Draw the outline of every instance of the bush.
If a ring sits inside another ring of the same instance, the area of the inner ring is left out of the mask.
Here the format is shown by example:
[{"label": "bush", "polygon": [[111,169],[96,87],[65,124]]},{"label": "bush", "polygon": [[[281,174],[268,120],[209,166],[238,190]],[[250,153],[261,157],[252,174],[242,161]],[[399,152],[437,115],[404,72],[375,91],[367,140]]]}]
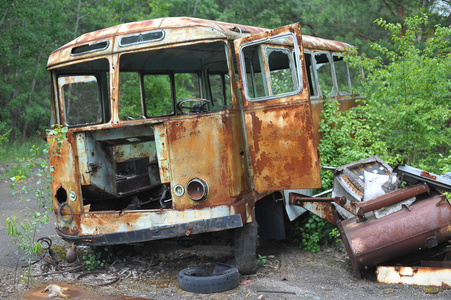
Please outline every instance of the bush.
[{"label": "bush", "polygon": [[[357,115],[373,133],[374,139],[385,143],[389,156],[396,158],[396,161],[423,168],[433,172],[442,172],[441,168],[437,163],[443,154],[449,153],[451,146],[449,142],[451,134],[451,108],[450,104],[451,88],[451,65],[450,46],[451,28],[436,25],[434,32],[422,32],[428,21],[426,16],[407,17],[404,26],[400,24],[389,24],[382,20],[376,21],[379,25],[390,33],[391,49],[376,43],[372,44],[373,49],[379,52],[380,56],[373,58],[369,58],[364,55],[360,57],[354,52],[347,58],[351,64],[362,67],[365,71],[366,77],[364,84],[365,99],[362,106],[355,109],[362,112]],[[355,120],[352,109],[347,115]],[[359,135],[366,132],[357,132],[356,139],[362,139]]]},{"label": "bush", "polygon": [[[439,174],[451,171],[451,146],[450,142],[451,132],[451,63],[450,46],[451,28],[446,28],[436,25],[434,33],[423,32],[423,27],[428,21],[426,16],[407,17],[404,26],[400,24],[389,24],[382,20],[375,21],[382,27],[390,32],[391,50],[374,42],[371,47],[381,55],[371,59],[364,55],[358,56],[356,50],[352,50],[345,58],[351,65],[363,68],[366,79],[361,84],[365,98],[357,106],[345,111],[340,111],[338,101],[325,101],[320,124],[321,139],[319,148],[322,165],[336,167],[371,156],[377,155],[392,166],[403,163]],[[327,240],[330,232],[335,229],[325,221],[314,215],[310,215],[297,225],[297,230],[302,235],[301,247],[312,252],[320,251],[319,245]],[[322,171],[322,188],[329,189],[333,184],[333,174],[329,171]]]}]

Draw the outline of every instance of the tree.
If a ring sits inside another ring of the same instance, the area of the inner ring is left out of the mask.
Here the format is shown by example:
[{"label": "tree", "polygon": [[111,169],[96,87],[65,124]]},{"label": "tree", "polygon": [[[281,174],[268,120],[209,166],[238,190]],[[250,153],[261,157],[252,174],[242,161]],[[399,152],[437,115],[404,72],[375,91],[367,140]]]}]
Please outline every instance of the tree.
[{"label": "tree", "polygon": [[[327,108],[322,123],[323,138],[320,147],[323,162],[344,164],[356,159],[363,153],[383,155],[394,163],[406,163],[429,171],[440,172],[451,169],[451,161],[446,162],[446,156],[451,153],[451,146],[449,142],[451,135],[451,108],[450,104],[451,74],[451,65],[450,46],[451,28],[436,25],[434,31],[426,36],[423,29],[429,24],[427,16],[406,17],[403,25],[389,23],[381,19],[376,22],[390,34],[390,49],[376,42],[370,45],[380,55],[370,58],[366,55],[358,56],[355,51],[347,59],[353,64],[363,68],[366,75],[364,86],[365,99],[362,104],[346,112],[339,112],[333,109]],[[441,160],[441,165],[436,163]]]}]

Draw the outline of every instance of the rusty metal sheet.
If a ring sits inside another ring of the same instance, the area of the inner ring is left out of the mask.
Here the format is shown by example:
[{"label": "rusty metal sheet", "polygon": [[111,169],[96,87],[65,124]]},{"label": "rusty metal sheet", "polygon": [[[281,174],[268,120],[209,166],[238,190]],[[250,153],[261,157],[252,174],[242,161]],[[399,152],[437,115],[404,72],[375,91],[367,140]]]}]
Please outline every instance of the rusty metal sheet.
[{"label": "rusty metal sheet", "polygon": [[[296,94],[289,96],[257,101],[249,101],[244,88],[242,89],[244,120],[251,167],[253,189],[258,192],[276,190],[316,188],[321,186],[319,171],[319,161],[314,139],[313,123],[310,104],[308,97],[308,85],[304,67],[297,72],[302,72],[302,90]],[[237,62],[242,85],[246,77],[245,68],[242,64],[241,49],[244,44],[255,43],[262,43],[278,36],[286,38],[287,34],[292,37],[292,43],[299,47],[299,52],[295,49],[297,53],[303,53],[300,28],[299,24],[294,24],[234,41],[236,55],[240,58]],[[300,54],[299,60],[303,63],[303,55]]]},{"label": "rusty metal sheet", "polygon": [[[61,204],[60,202],[67,202],[72,209],[74,214],[79,214],[81,211],[81,207],[80,203],[82,202],[80,183],[80,178],[78,175],[78,161],[75,156],[75,143],[74,136],[70,131],[65,134],[67,138],[60,141],[56,141],[55,136],[46,136],[50,144],[49,153],[49,164],[55,168],[51,175],[56,179],[52,180],[53,204],[54,210],[56,212]],[[61,193],[66,197],[61,197],[59,202],[57,198],[58,193],[57,193],[60,188],[65,190],[65,194]],[[62,214],[66,215],[69,213],[69,209],[64,207]],[[75,225],[75,217],[71,224]],[[71,198],[69,197],[70,193],[74,194]]]},{"label": "rusty metal sheet", "polygon": [[368,267],[373,266],[398,257],[412,253],[419,250],[433,247],[451,238],[451,205],[448,200],[441,195],[436,195],[420,201],[418,199],[414,204],[409,207],[409,210],[405,209],[379,219],[375,219],[371,212],[366,215],[367,220],[363,222],[359,222],[357,217],[346,220],[342,222],[337,219],[337,225],[349,256],[353,266],[356,277],[360,277],[361,273]]},{"label": "rusty metal sheet", "polygon": [[218,114],[210,115],[197,115],[165,122],[167,135],[169,170],[172,183],[184,186],[193,178],[199,178],[207,183],[209,191],[205,200],[196,202],[190,199],[186,193],[180,197],[174,196],[173,208],[180,210],[191,208],[199,208],[224,204],[230,205],[236,200],[230,196],[236,189],[233,185],[241,185],[244,178],[243,166],[230,158],[241,155],[232,135],[231,124],[240,118],[239,114],[231,114],[225,111]]},{"label": "rusty metal sheet", "polygon": [[[182,43],[221,38],[231,40],[254,34],[262,33],[269,30],[264,28],[238,24],[193,18],[185,17],[166,18],[154,19],[122,24],[84,34],[56,50],[52,52],[48,59],[47,68],[49,70],[60,64],[81,59],[102,56],[114,53],[122,49],[119,48],[120,37],[145,32],[156,30],[164,30],[168,32],[163,40],[150,43],[152,47],[177,43]],[[304,44],[306,48],[313,49],[343,52],[349,45],[345,43],[315,37],[305,36]],[[97,51],[77,56],[71,55],[72,48],[87,45],[105,40],[108,44],[107,48]],[[129,49],[149,48],[149,43],[142,46],[134,46]]]},{"label": "rusty metal sheet", "polygon": [[170,173],[168,167],[168,160],[167,145],[168,145],[165,128],[163,124],[159,124],[154,126],[155,134],[155,138],[157,154],[157,158],[159,163],[159,168],[160,178],[162,183],[170,183]]},{"label": "rusty metal sheet", "polygon": [[428,286],[451,287],[451,268],[416,267],[399,267],[381,266],[377,268],[377,278],[378,282],[385,283],[398,284],[421,285]]},{"label": "rusty metal sheet", "polygon": [[307,103],[298,105],[274,107],[260,110],[245,112],[245,119],[249,152],[253,171],[254,189],[257,191],[289,189],[299,189],[316,188],[320,186],[319,163],[314,142],[312,121],[310,117],[310,107]]},{"label": "rusty metal sheet", "polygon": [[146,228],[133,230],[133,229],[121,232],[113,231],[105,231],[99,232],[93,235],[83,235],[79,236],[67,233],[63,230],[58,230],[58,234],[65,240],[71,243],[93,246],[122,244],[135,243],[152,240],[157,240],[203,233],[208,232],[213,232],[237,228],[244,226],[243,225],[240,214],[236,214],[217,217],[212,217],[205,219],[194,219],[189,222],[180,221],[173,224],[158,226],[153,226]]},{"label": "rusty metal sheet", "polygon": [[396,190],[382,195],[361,203],[356,203],[357,209],[357,215],[362,218],[364,217],[365,213],[379,209],[402,201],[412,197],[417,196],[421,194],[431,192],[429,187],[426,183],[422,183],[414,186]]}]

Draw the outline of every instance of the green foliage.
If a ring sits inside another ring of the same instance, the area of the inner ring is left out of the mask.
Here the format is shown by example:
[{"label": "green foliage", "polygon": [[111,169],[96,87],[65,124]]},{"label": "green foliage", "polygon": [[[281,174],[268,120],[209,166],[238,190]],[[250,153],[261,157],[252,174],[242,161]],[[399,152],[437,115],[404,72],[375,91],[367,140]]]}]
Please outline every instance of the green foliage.
[{"label": "green foliage", "polygon": [[258,258],[257,259],[257,264],[259,267],[263,267],[267,261],[267,257],[265,256],[263,256],[259,254],[257,254]]},{"label": "green foliage", "polygon": [[100,250],[98,248],[97,251],[91,249],[82,256],[83,261],[88,271],[91,271],[96,269],[100,269],[106,266],[107,262],[110,260],[113,255],[110,251],[109,253],[109,249],[110,248],[106,247]]},{"label": "green foliage", "polygon": [[[372,47],[379,55],[373,58],[353,52],[346,59],[355,66],[362,67],[367,75],[363,85],[364,98],[358,106],[342,112],[337,101],[325,101],[320,126],[322,137],[319,147],[322,165],[335,167],[371,156],[378,155],[391,165],[404,163],[440,174],[451,171],[451,146],[449,142],[451,135],[451,109],[450,105],[451,75],[451,65],[450,46],[451,28],[445,28],[437,25],[426,42],[422,42],[421,36],[428,20],[425,16],[406,17],[404,25],[388,23],[382,20],[375,22],[390,33],[390,45],[384,46],[373,42]],[[318,242],[324,237],[324,229],[316,231],[321,225],[314,216],[307,219],[307,223],[299,228],[304,238],[301,244],[304,249],[312,251],[319,250]],[[333,174],[329,171],[322,171],[322,185],[324,189],[332,188]],[[309,232],[310,227],[315,230]]]},{"label": "green foliage", "polygon": [[[451,166],[445,154],[451,151],[449,140],[451,133],[451,109],[449,102],[451,85],[450,74],[449,38],[451,34],[451,29],[437,26],[433,36],[424,44],[418,42],[418,36],[421,32],[421,25],[427,22],[427,17],[408,17],[404,27],[398,24],[389,24],[381,20],[376,22],[391,32],[392,50],[374,43],[372,47],[382,55],[370,59],[365,55],[359,56],[354,52],[346,58],[352,64],[363,68],[367,77],[363,84],[364,100],[357,106],[347,111],[340,111],[338,102],[332,100],[325,103],[319,130],[323,135],[319,147],[322,164],[335,167],[370,156],[377,155],[392,165],[406,163],[433,172],[446,172]],[[332,176],[331,172],[323,171],[323,188],[330,188]],[[401,29],[405,30],[405,34],[401,35]]]},{"label": "green foliage", "polygon": [[6,145],[8,141],[8,137],[11,131],[11,129],[6,130],[6,124],[5,124],[1,122],[0,125],[0,159],[5,156],[6,152]]},{"label": "green foliage", "polygon": [[307,251],[313,252],[313,253],[321,251],[321,245],[331,241],[338,242],[339,240],[337,237],[338,233],[338,229],[326,221],[315,215],[311,213],[305,213],[299,221],[296,221],[296,234],[301,236],[299,237],[300,243],[299,247]]},{"label": "green foliage", "polygon": [[12,237],[18,248],[26,252],[30,252],[30,253],[34,254],[38,253],[41,249],[40,243],[37,243],[34,239],[36,231],[35,229],[35,225],[31,224],[27,219],[17,225],[16,216],[11,216],[6,219],[5,224],[5,228],[7,231],[8,235]]},{"label": "green foliage", "polygon": [[[8,217],[5,223],[5,228],[19,249],[25,252],[30,267],[32,256],[41,250],[40,243],[36,243],[36,236],[43,225],[48,223],[50,214],[53,210],[51,186],[52,174],[53,170],[46,160],[41,157],[43,153],[48,154],[48,150],[49,144],[47,144],[44,150],[40,147],[32,146],[27,157],[22,160],[16,169],[16,174],[9,179],[12,181],[11,187],[13,195],[18,194],[23,205],[22,211],[25,218],[19,224],[14,216]],[[57,140],[57,147],[51,155],[59,155],[59,149],[61,142],[65,137],[66,127],[60,128],[58,126],[48,134]],[[27,285],[31,277],[29,267],[26,274],[22,274],[22,278],[28,278]],[[36,176],[36,182],[27,176],[31,169]]]},{"label": "green foliage", "polygon": [[[126,22],[173,16],[188,16],[273,28],[300,21],[304,34],[345,41],[370,54],[376,51],[368,46],[367,40],[377,41],[381,45],[388,45],[387,32],[373,21],[376,15],[382,17],[389,22],[402,23],[407,16],[425,12],[431,21],[423,30],[425,36],[434,30],[434,24],[450,25],[451,19],[440,10],[434,9],[435,1],[360,1],[354,0],[333,2],[324,0],[253,0],[244,2],[239,0],[205,0],[201,1],[185,0],[166,1],[162,0],[145,1],[115,0],[103,1],[97,0],[89,1],[71,0],[49,1],[25,0],[21,1],[0,1],[0,31],[2,35],[0,42],[0,122],[11,128],[10,143],[16,141],[21,142],[34,134],[35,129],[43,130],[49,123],[50,95],[50,78],[45,68],[45,63],[50,52],[84,33]],[[404,32],[404,24],[399,31]],[[450,5],[442,1],[442,5]]]},{"label": "green foliage", "polygon": [[348,58],[351,63],[363,67],[366,73],[364,106],[358,108],[362,113],[359,117],[364,118],[364,122],[374,134],[374,138],[385,143],[389,155],[395,157],[399,160],[413,166],[419,166],[433,172],[439,172],[440,168],[437,164],[441,154],[448,152],[451,148],[449,141],[451,134],[451,109],[450,105],[451,87],[451,65],[450,46],[451,28],[445,28],[437,25],[426,42],[422,42],[423,28],[427,25],[428,19],[425,15],[406,18],[404,26],[388,23],[382,20],[376,21],[380,26],[389,32],[392,50],[374,42],[372,46],[380,55],[370,59],[363,54],[360,58],[356,54]]},{"label": "green foliage", "polygon": [[60,152],[62,144],[62,142],[66,137],[65,133],[66,134],[68,130],[68,127],[63,127],[59,125],[55,125],[53,130],[51,130],[48,134],[49,137],[53,138],[56,142],[56,146],[52,151],[54,152],[50,153],[48,152],[49,144],[46,144],[47,148],[43,151],[45,154],[50,155],[61,156]]},{"label": "green foliage", "polygon": [[[368,116],[365,112],[365,107],[359,106],[353,108],[347,111],[341,111],[338,101],[324,101],[324,109],[322,112],[322,118],[320,122],[320,130],[322,137],[318,149],[319,149],[322,165],[335,167],[368,157],[377,155],[389,162],[394,162],[388,155],[388,151],[385,142],[379,140],[375,130],[370,125],[367,121]],[[327,189],[332,187],[333,179],[333,172],[321,170],[322,184],[322,188]]]}]

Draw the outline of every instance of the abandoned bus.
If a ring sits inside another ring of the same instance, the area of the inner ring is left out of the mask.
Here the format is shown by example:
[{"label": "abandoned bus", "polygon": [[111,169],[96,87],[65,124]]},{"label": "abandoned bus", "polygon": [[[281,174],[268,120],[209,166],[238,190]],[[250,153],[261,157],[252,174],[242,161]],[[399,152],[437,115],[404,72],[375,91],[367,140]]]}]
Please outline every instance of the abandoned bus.
[{"label": "abandoned bus", "polygon": [[285,198],[290,190],[320,188],[320,164],[317,150],[319,117],[324,97],[339,99],[343,107],[353,105],[357,96],[352,93],[348,66],[340,56],[349,44],[301,35],[299,23],[272,30],[235,24],[191,18],[163,18],[119,25],[85,34],[51,53],[47,65],[52,81],[52,108],[51,123],[69,128],[61,141],[48,130],[47,139],[51,146],[50,163],[54,168],[52,187],[54,209],[57,219],[56,230],[64,240],[78,244],[95,246],[134,243],[220,231],[234,233],[235,263],[243,274],[254,272],[258,219],[262,237],[283,238],[283,220],[285,211],[292,220],[302,213],[302,208],[289,205]]}]

